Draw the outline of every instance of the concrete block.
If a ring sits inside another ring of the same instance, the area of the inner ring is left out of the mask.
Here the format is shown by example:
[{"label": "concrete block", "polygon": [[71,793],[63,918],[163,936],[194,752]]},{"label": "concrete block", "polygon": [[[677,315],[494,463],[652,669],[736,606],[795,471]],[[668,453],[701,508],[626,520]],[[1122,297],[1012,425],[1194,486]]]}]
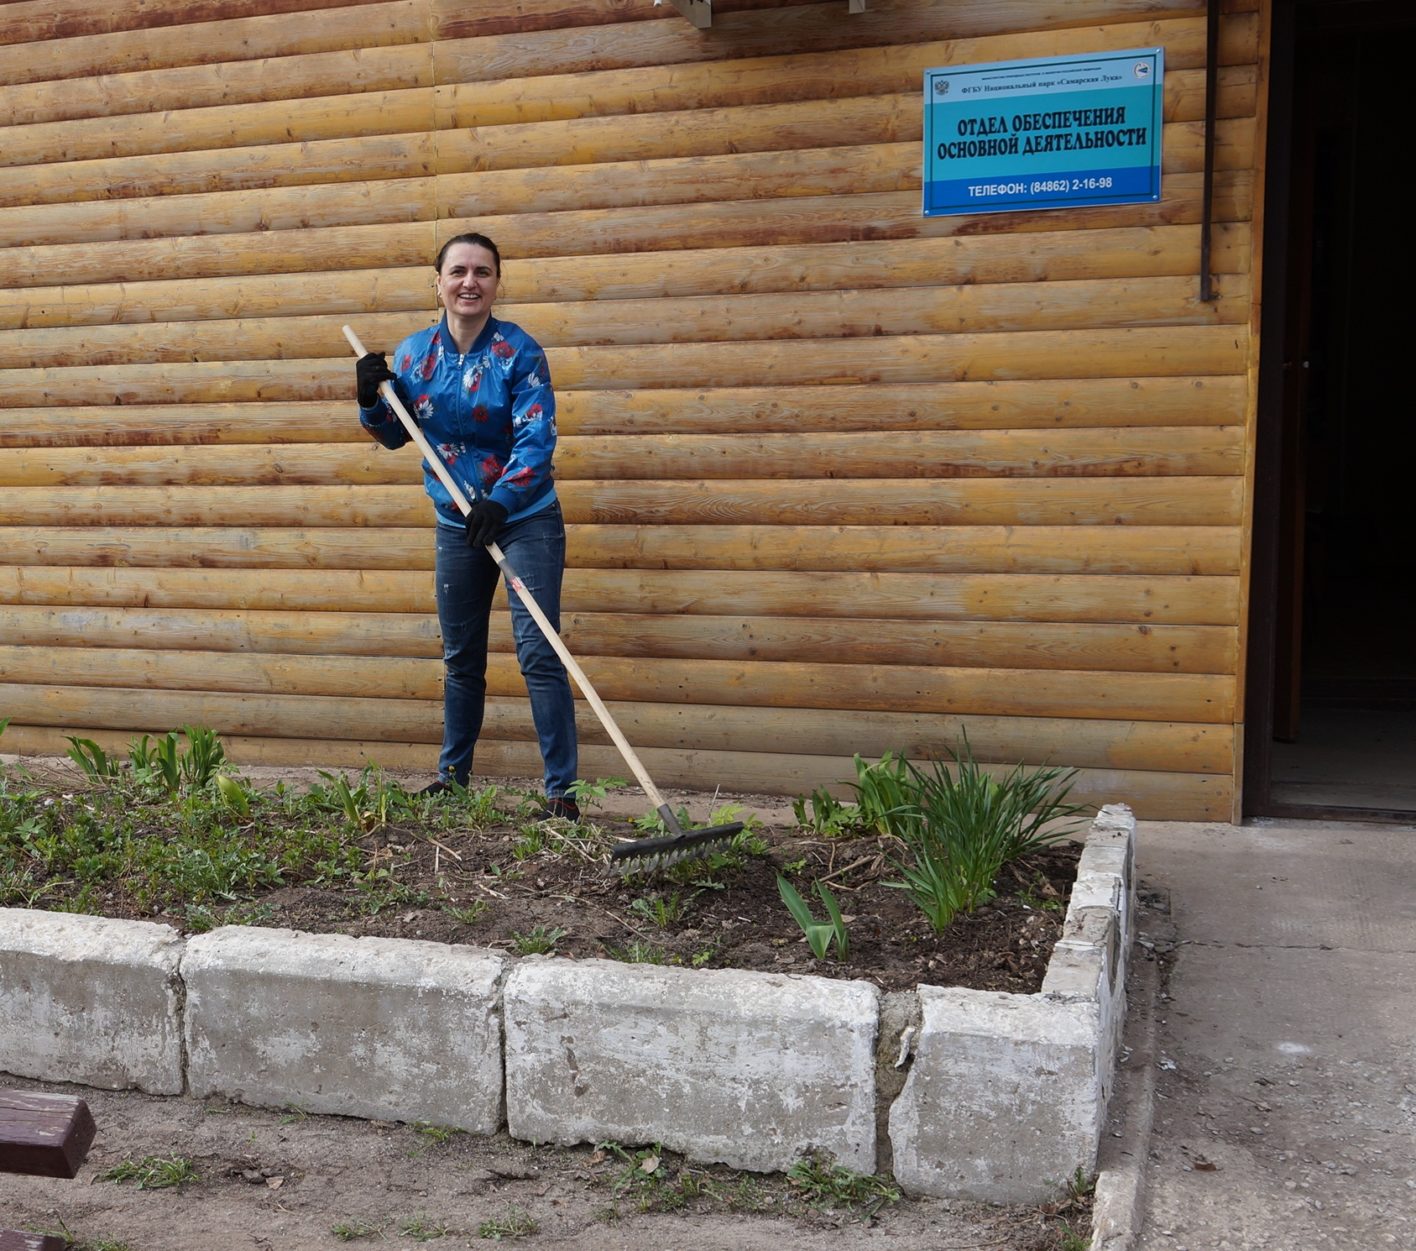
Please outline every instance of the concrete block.
[{"label": "concrete block", "polygon": [[181,1041],[181,990],[177,975],[182,942],[177,932],[167,925],[34,910],[0,909],[0,1070],[40,1080],[70,1082],[106,1089],[136,1088],[152,1094],[180,1094],[183,1089]]},{"label": "concrete block", "polygon": [[294,1105],[315,1112],[445,1125],[483,1134],[496,1132],[501,1123],[502,1091],[501,1035],[498,993],[507,960],[497,953],[422,941],[307,934],[285,930],[226,927],[190,940],[181,967],[187,990],[186,1036],[190,1090],[196,1096],[220,1095],[263,1107]]},{"label": "concrete block", "polygon": [[1003,1203],[1038,1202],[1054,1196],[1080,1166],[1089,1173],[1094,1165],[1105,1106],[1097,1065],[1097,1009],[1094,1003],[924,986],[918,988],[924,1016],[909,1077],[890,1113],[889,1127],[896,1180],[911,1193]]},{"label": "concrete block", "polygon": [[632,1144],[657,1143],[700,1159],[758,1171],[784,1170],[809,1150],[826,1151],[848,1169],[869,1174],[875,1170],[875,1050],[880,994],[871,983],[727,970],[680,970],[593,960],[532,959],[519,963],[507,980],[505,998],[508,1128],[517,1139],[564,1144],[610,1139]]}]

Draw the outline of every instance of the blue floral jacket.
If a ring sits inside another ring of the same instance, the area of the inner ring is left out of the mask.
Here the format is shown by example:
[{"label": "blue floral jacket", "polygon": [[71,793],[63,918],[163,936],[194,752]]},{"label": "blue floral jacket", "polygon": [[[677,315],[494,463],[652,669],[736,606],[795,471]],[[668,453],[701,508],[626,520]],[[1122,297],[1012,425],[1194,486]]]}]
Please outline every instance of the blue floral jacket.
[{"label": "blue floral jacket", "polygon": [[[444,321],[409,336],[398,345],[389,361],[397,393],[470,501],[486,494],[507,509],[509,521],[538,510],[554,498],[552,458],[556,441],[555,402],[545,355],[538,343],[517,325],[491,317],[467,353],[459,355]],[[411,438],[382,396],[374,407],[360,410],[360,422],[384,447],[399,448]],[[446,488],[425,461],[425,487],[443,524],[462,527],[463,517]]]}]

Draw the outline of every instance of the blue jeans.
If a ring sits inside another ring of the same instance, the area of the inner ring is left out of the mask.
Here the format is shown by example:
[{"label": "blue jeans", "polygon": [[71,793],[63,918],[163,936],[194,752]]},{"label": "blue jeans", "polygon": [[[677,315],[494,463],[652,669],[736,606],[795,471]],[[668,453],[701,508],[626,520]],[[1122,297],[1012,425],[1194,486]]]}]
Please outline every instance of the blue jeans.
[{"label": "blue jeans", "polygon": [[[436,601],[445,652],[444,733],[438,773],[466,785],[471,774],[473,754],[484,717],[490,612],[501,572],[485,548],[468,546],[462,532],[439,524],[436,528]],[[527,688],[544,767],[545,794],[551,797],[564,796],[576,779],[578,764],[573,698],[565,667],[516,593],[507,588],[518,661]],[[565,551],[565,530],[558,502],[504,527],[496,540],[510,565],[557,631],[560,627],[560,600]]]}]

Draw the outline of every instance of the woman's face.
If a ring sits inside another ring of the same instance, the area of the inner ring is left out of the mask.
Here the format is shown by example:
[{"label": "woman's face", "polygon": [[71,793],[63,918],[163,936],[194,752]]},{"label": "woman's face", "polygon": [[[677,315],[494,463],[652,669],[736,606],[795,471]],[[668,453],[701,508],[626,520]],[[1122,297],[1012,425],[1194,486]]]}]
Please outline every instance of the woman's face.
[{"label": "woman's face", "polygon": [[457,243],[448,250],[436,280],[439,301],[449,315],[471,320],[489,314],[497,295],[499,279],[496,258],[487,248],[477,244]]}]

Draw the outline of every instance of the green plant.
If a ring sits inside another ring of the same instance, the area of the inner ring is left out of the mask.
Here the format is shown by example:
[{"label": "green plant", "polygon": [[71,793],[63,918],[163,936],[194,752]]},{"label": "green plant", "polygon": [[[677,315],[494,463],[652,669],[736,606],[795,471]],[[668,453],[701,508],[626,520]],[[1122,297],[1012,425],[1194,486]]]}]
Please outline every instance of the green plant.
[{"label": "green plant", "polygon": [[568,932],[560,927],[549,929],[542,925],[537,925],[527,934],[514,931],[512,935],[513,945],[517,953],[524,956],[551,952],[559,940]]},{"label": "green plant", "polygon": [[669,1176],[670,1170],[666,1164],[662,1147],[658,1144],[633,1150],[614,1142],[601,1142],[596,1149],[618,1159],[622,1166],[612,1184],[613,1193],[617,1198],[629,1198],[640,1212],[681,1210],[688,1203],[688,1197],[681,1186]]},{"label": "green plant", "polygon": [[616,777],[592,780],[578,780],[567,787],[567,792],[581,809],[587,809],[603,802],[610,790],[619,788],[627,785],[627,780]]},{"label": "green plant", "polygon": [[1018,893],[1019,901],[1027,907],[1040,911],[1059,913],[1064,911],[1064,905],[1057,892],[1042,873],[1036,873],[1031,883]]},{"label": "green plant", "polygon": [[681,892],[675,891],[667,895],[657,894],[650,896],[637,898],[630,905],[630,910],[661,929],[668,929],[682,919],[686,904]]},{"label": "green plant", "polygon": [[814,889],[826,910],[829,919],[825,922],[817,922],[809,906],[786,877],[779,873],[776,878],[779,894],[791,914],[803,931],[807,942],[817,959],[823,959],[834,941],[837,960],[847,960],[849,951],[848,931],[833,893],[820,881],[814,882]]},{"label": "green plant", "polygon": [[224,747],[216,733],[211,728],[187,726],[181,729],[187,740],[187,746],[181,757],[179,766],[181,779],[186,788],[193,791],[206,788],[219,776],[226,763]]},{"label": "green plant", "polygon": [[122,771],[120,762],[108,756],[102,748],[93,740],[66,736],[66,740],[70,745],[67,755],[76,763],[91,782],[106,782],[118,777]]},{"label": "green plant", "polygon": [[1094,1176],[1089,1176],[1079,1164],[1066,1184],[1067,1200],[1072,1203],[1085,1203],[1091,1200],[1095,1192],[1096,1180]]},{"label": "green plant", "polygon": [[825,837],[839,837],[859,833],[862,828],[860,805],[843,803],[824,788],[817,788],[809,797],[796,797],[792,805],[794,815],[799,825]]},{"label": "green plant", "polygon": [[419,1122],[413,1126],[416,1132],[434,1144],[443,1145],[467,1131],[455,1127]]},{"label": "green plant", "polygon": [[[314,810],[338,814],[356,828],[366,832],[383,828],[396,816],[409,812],[419,802],[396,784],[388,781],[379,769],[366,765],[353,786],[344,774],[320,771],[328,786],[312,786],[306,796],[306,803]],[[459,797],[466,795],[466,791],[454,782],[452,786]]]},{"label": "green plant", "polygon": [[490,905],[485,900],[477,900],[465,906],[444,905],[443,911],[455,920],[464,925],[474,925],[483,918],[490,909]]},{"label": "green plant", "polygon": [[331,1227],[331,1234],[340,1241],[345,1242],[376,1236],[382,1234],[382,1227],[364,1222],[341,1222]]},{"label": "green plant", "polygon": [[608,946],[605,950],[608,958],[627,963],[641,963],[657,965],[664,965],[667,961],[666,953],[660,948],[640,940],[635,940],[623,947]]},{"label": "green plant", "polygon": [[174,1187],[201,1180],[190,1160],[174,1155],[169,1157],[148,1156],[139,1161],[125,1161],[99,1175],[98,1180],[119,1183],[132,1181],[137,1183],[137,1189],[157,1189]]},{"label": "green plant", "polygon": [[225,774],[220,774],[215,779],[218,794],[223,804],[241,818],[249,818],[251,805],[251,794],[239,781]]},{"label": "green plant", "polygon": [[539,1231],[539,1224],[530,1214],[519,1208],[511,1207],[503,1217],[486,1220],[479,1226],[478,1233],[481,1238],[495,1241],[532,1235]]},{"label": "green plant", "polygon": [[961,912],[969,912],[993,896],[996,879],[1004,865],[1067,837],[1084,807],[1066,801],[1077,770],[1016,766],[999,780],[974,760],[966,736],[961,751],[953,753],[954,769],[936,760],[928,772],[900,758],[876,791],[890,807],[880,810],[884,830],[902,842],[910,859],[894,861],[902,879],[884,884],[908,892],[938,933]]},{"label": "green plant", "polygon": [[873,1215],[883,1204],[897,1202],[902,1195],[893,1183],[879,1176],[859,1174],[809,1154],[795,1162],[787,1172],[787,1179],[811,1207],[843,1208],[854,1211],[860,1209],[864,1215]]},{"label": "green plant", "polygon": [[885,834],[895,833],[898,822],[914,820],[917,809],[917,795],[911,783],[910,767],[905,759],[887,751],[878,761],[867,762],[858,753],[854,758],[857,778],[851,785],[857,796],[857,818],[861,828]]},{"label": "green plant", "polygon": [[450,1227],[431,1222],[420,1217],[405,1220],[399,1224],[399,1232],[418,1242],[424,1242],[439,1239],[452,1232]]},{"label": "green plant", "polygon": [[174,796],[183,791],[193,793],[207,788],[220,776],[226,762],[224,748],[215,732],[207,728],[186,726],[181,731],[186,747],[180,745],[178,731],[171,731],[156,740],[147,735],[130,743],[129,760],[134,781],[143,787],[156,787]]}]

